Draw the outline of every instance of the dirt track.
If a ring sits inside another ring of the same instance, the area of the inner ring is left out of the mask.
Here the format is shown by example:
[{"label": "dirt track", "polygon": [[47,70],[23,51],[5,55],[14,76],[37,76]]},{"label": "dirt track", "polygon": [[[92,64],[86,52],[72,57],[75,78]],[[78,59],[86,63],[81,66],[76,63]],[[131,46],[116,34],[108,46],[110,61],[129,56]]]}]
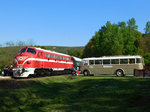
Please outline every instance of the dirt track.
[{"label": "dirt track", "polygon": [[13,79],[9,76],[0,76],[0,80],[11,79]]}]

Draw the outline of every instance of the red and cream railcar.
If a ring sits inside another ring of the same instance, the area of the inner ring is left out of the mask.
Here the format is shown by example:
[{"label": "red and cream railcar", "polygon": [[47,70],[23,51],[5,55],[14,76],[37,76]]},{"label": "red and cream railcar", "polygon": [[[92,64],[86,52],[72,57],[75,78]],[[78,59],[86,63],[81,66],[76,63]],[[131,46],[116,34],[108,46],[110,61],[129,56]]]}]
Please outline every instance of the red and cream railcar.
[{"label": "red and cream railcar", "polygon": [[14,62],[13,76],[16,77],[26,77],[42,75],[50,75],[52,72],[57,71],[61,72],[62,73],[72,73],[73,67],[73,62],[71,58],[71,56],[64,54],[48,50],[40,49],[42,48],[30,47],[26,47],[22,49],[21,49],[19,53],[16,56]]}]

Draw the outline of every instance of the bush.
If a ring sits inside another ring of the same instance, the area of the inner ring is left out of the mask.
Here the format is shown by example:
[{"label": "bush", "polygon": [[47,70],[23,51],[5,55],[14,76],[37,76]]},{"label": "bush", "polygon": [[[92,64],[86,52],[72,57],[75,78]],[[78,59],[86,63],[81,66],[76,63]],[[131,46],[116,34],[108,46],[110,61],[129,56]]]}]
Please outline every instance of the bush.
[{"label": "bush", "polygon": [[144,61],[146,66],[150,66],[150,53],[145,53],[143,57],[144,57]]}]

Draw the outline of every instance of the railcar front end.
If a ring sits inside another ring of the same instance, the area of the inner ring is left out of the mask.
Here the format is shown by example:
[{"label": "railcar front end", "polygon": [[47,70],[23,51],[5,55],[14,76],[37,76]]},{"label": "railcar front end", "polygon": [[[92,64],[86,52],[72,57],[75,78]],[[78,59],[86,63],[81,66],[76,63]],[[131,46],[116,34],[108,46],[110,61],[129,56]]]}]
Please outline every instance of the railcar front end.
[{"label": "railcar front end", "polygon": [[36,58],[36,52],[37,52],[35,48],[31,47],[26,47],[22,49],[16,56],[14,61],[13,76],[14,77],[27,77],[31,74],[34,74],[35,67],[34,66],[35,61],[32,60]]},{"label": "railcar front end", "polygon": [[64,54],[48,50],[41,49],[41,48],[30,47],[26,47],[22,49],[21,50],[16,56],[14,62],[13,77],[26,77],[35,76],[33,77],[40,76],[50,75],[53,73],[51,72],[57,71],[57,73],[72,73],[73,69],[73,61],[71,60],[71,56]]}]

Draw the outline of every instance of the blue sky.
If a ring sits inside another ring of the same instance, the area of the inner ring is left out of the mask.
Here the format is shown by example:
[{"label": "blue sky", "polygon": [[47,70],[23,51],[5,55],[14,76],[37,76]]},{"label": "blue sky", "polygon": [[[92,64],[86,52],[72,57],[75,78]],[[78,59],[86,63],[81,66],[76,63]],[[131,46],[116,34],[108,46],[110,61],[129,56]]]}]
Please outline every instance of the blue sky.
[{"label": "blue sky", "polygon": [[14,41],[12,42],[20,41],[24,41],[33,40],[36,45],[45,45],[68,46],[85,46],[95,33],[97,31],[108,21],[112,23],[117,23],[120,21],[124,21],[126,22],[133,17],[134,17],[138,26],[138,30],[144,33],[144,29],[147,21],[150,21],[150,0],[0,0],[0,44],[3,44],[8,41]]}]

